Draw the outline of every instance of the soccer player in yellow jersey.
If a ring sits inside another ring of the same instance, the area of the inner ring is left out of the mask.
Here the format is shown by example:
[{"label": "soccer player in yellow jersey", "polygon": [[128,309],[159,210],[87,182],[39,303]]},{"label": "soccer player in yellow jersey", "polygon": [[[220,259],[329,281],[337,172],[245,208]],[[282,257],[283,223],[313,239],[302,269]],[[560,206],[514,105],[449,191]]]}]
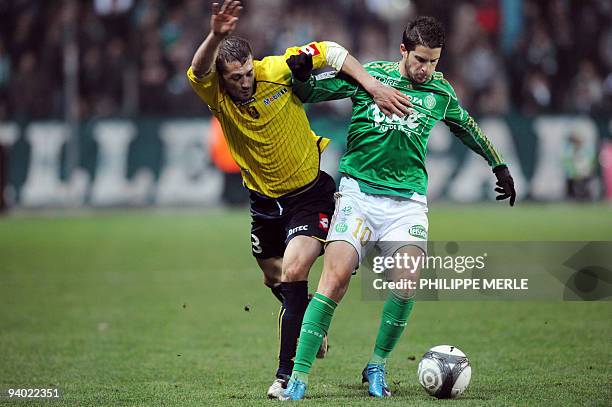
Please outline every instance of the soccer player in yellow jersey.
[{"label": "soccer player in yellow jersey", "polygon": [[210,33],[196,51],[187,75],[194,90],[207,105],[220,122],[232,156],[240,168],[244,183],[250,194],[252,224],[251,229],[252,253],[264,274],[264,282],[282,303],[279,319],[279,334],[280,340],[279,365],[275,379],[268,391],[269,398],[278,398],[283,392],[292,369],[300,327],[308,301],[307,280],[310,268],[322,251],[334,207],[333,197],[336,187],[332,178],[320,170],[320,154],[329,141],[315,135],[310,127],[301,102],[292,92],[291,73],[285,61],[288,57],[310,54],[314,69],[330,66],[352,77],[366,89],[385,114],[404,116],[411,104],[402,93],[382,84],[367,73],[355,58],[339,45],[332,42],[313,42],[305,46],[288,48],[284,55],[254,60],[249,43],[244,39],[229,36],[235,28],[242,8],[240,1],[226,1],[221,5],[213,2]]}]

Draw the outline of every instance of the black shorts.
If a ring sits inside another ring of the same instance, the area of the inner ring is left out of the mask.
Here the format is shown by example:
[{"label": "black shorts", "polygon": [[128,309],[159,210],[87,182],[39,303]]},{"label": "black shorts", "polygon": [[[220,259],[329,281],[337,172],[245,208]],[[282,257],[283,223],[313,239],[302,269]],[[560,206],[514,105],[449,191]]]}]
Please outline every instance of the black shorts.
[{"label": "black shorts", "polygon": [[334,210],[334,195],[336,188],[333,178],[321,170],[316,180],[296,191],[278,198],[269,198],[250,190],[250,203],[252,222],[251,232],[252,252],[254,257],[262,259],[276,257],[282,257],[289,241],[296,236],[307,236],[315,238],[324,242],[327,236],[329,226]]}]

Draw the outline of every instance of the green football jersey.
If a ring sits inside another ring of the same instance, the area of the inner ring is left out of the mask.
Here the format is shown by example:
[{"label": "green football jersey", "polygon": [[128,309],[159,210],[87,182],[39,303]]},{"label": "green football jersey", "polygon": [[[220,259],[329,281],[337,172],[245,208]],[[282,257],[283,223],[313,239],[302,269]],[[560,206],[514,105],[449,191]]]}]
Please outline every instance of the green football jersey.
[{"label": "green football jersey", "polygon": [[369,73],[383,83],[393,87],[410,96],[414,112],[402,118],[394,115],[391,119],[384,115],[368,93],[349,77],[334,76],[329,73],[313,76],[305,83],[294,80],[294,92],[304,102],[311,103],[351,97],[353,104],[352,119],[348,130],[347,149],[340,161],[339,171],[356,179],[364,193],[412,197],[415,192],[425,197],[427,190],[427,174],[425,163],[428,137],[436,122],[443,121],[458,138],[471,149],[485,158],[492,168],[503,164],[502,158],[474,120],[460,105],[452,87],[440,72],[435,72],[427,82],[418,84],[400,74],[398,62],[375,61],[364,66]]}]

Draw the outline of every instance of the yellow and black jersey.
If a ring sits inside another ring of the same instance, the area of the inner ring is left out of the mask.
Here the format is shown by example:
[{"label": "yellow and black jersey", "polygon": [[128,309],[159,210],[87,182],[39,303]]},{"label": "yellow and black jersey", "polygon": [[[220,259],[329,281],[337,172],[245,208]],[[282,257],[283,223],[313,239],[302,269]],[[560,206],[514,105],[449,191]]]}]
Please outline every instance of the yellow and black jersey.
[{"label": "yellow and black jersey", "polygon": [[218,75],[214,70],[203,77],[197,78],[190,67],[187,73],[190,83],[195,91],[219,120],[233,157],[240,168],[246,187],[268,197],[276,198],[291,192],[315,180],[318,174],[320,154],[330,141],[316,135],[311,129],[301,102],[293,93],[291,87],[291,73],[286,63],[288,57],[305,51],[313,55],[313,68],[320,68],[329,64],[338,69],[342,66],[346,53],[339,60],[337,52],[330,53],[328,48],[340,46],[329,42],[314,42],[305,46],[288,48],[283,56],[271,56],[253,62],[256,85],[255,92],[249,101],[242,103],[234,102],[221,86]]}]

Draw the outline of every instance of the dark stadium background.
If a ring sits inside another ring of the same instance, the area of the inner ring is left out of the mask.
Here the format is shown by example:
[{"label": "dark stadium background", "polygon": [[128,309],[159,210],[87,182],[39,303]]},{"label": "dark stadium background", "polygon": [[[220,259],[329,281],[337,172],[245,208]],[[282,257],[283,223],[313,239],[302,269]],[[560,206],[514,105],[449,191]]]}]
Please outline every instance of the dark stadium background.
[{"label": "dark stadium background", "polygon": [[[194,51],[207,32],[210,4],[206,1],[68,1],[42,2],[17,0],[0,3],[0,142],[3,147],[2,162],[3,197],[8,207],[141,206],[213,206],[241,201],[239,176],[222,177],[211,161],[209,113],[184,78]],[[447,26],[447,43],[439,68],[452,83],[464,107],[476,116],[511,164],[521,199],[562,201],[568,198],[588,201],[609,199],[612,194],[610,119],[612,108],[612,5],[604,0],[576,1],[563,0],[545,1],[491,0],[450,2],[382,0],[302,1],[259,0],[247,2],[236,33],[249,39],[256,57],[282,53],[286,47],[316,40],[333,40],[344,45],[362,61],[397,59],[402,29],[410,18],[418,14],[433,14]],[[468,164],[465,148],[454,142],[442,125],[430,142],[431,174],[430,197],[469,202],[492,198],[484,163]],[[335,141],[323,161],[323,168],[337,176],[336,162],[343,149],[350,101],[311,106],[309,112],[313,129]],[[578,153],[571,155],[568,151],[578,142]],[[468,185],[474,174],[482,181]],[[569,189],[567,179],[575,181]]]},{"label": "dark stadium background", "polygon": [[[185,75],[194,51],[208,31],[210,1],[110,0],[0,1],[0,210],[0,352],[0,390],[15,387],[59,387],[63,405],[259,405],[272,378],[276,348],[276,302],[261,283],[261,275],[250,255],[249,218],[239,175],[215,155],[217,140],[209,111],[191,90]],[[440,241],[612,241],[612,2],[604,0],[481,0],[465,1],[337,0],[247,0],[236,33],[250,40],[256,57],[282,53],[286,47],[328,39],[342,44],[363,63],[377,59],[396,60],[403,27],[415,15],[434,15],[446,25],[448,41],[438,68],[453,85],[461,101],[508,159],[520,196],[514,209],[494,201],[493,176],[481,158],[470,152],[439,125],[432,134],[429,147],[430,239]],[[418,387],[415,364],[429,347],[448,342],[470,355],[474,371],[473,383],[459,403],[467,405],[605,405],[610,404],[612,312],[609,301],[565,302],[559,301],[425,301],[417,304],[405,337],[390,362],[390,380],[395,398],[384,403],[430,405],[433,401]],[[309,395],[316,404],[343,405],[369,402],[357,379],[376,332],[381,303],[364,301],[356,281],[332,324],[330,356],[315,366]],[[334,140],[323,158],[322,167],[337,177],[337,161],[344,147],[351,102],[342,101],[307,107],[313,129]],[[321,270],[320,261],[312,271],[310,286],[313,290]]]}]

